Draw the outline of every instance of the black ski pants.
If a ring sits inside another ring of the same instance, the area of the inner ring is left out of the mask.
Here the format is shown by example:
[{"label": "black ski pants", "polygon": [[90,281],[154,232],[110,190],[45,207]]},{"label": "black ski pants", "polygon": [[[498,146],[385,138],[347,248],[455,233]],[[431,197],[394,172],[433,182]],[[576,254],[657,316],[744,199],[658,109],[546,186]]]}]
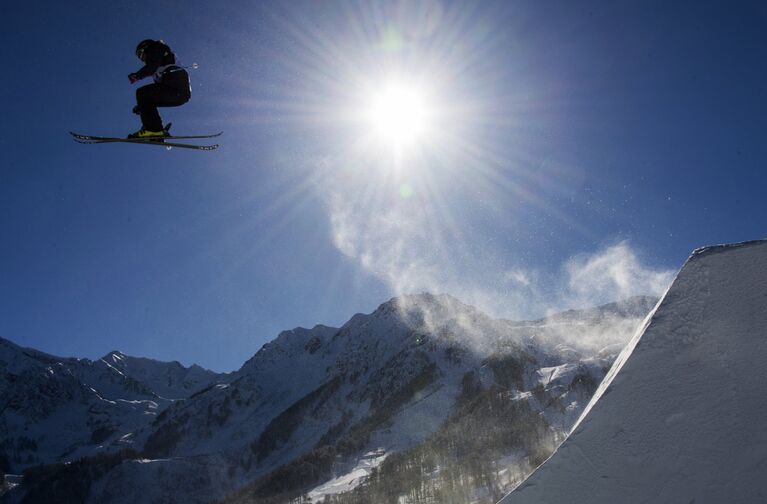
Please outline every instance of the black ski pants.
[{"label": "black ski pants", "polygon": [[159,107],[174,107],[182,105],[189,101],[191,94],[188,90],[183,90],[161,83],[154,83],[139,88],[136,92],[137,105],[133,111],[141,116],[143,128],[150,131],[159,131],[163,130],[163,125],[162,120],[157,109]]}]

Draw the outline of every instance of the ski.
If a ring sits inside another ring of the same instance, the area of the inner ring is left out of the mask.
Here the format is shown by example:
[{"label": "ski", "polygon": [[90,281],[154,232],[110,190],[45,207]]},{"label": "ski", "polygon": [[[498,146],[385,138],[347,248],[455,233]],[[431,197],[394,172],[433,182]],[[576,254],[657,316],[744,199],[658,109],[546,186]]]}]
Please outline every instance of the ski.
[{"label": "ski", "polygon": [[[76,140],[100,142],[101,141],[135,140],[145,140],[143,139],[132,139],[116,137],[108,137],[91,135],[81,134],[73,132],[69,132]],[[218,132],[218,133],[203,135],[189,135],[177,136],[171,135],[161,138],[166,139],[203,139],[221,136],[224,132]]]},{"label": "ski", "polygon": [[190,138],[188,137],[165,137],[152,139],[105,137],[89,137],[83,138],[73,133],[73,138],[76,142],[84,144],[122,143],[132,143],[148,145],[161,146],[168,148],[172,147],[199,150],[214,150],[218,148],[219,144],[203,145],[190,144],[168,141],[180,138]]}]

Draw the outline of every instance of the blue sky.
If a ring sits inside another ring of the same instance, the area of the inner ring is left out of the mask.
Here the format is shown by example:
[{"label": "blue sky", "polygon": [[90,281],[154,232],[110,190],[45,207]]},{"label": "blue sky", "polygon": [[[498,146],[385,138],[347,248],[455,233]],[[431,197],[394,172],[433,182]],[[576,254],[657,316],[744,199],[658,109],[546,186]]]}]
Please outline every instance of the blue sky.
[{"label": "blue sky", "polygon": [[[75,2],[15,2],[0,18],[0,52],[3,64],[0,183],[0,336],[53,354],[96,358],[112,350],[228,371],[235,369],[281,330],[318,324],[338,325],[398,294],[428,290],[451,293],[498,316],[520,318],[642,292],[658,293],[694,247],[765,237],[767,133],[767,9],[763,2],[432,2]],[[163,38],[192,70],[193,100],[179,109],[160,109],[177,134],[225,131],[218,152],[191,152],[133,145],[78,145],[66,131],[124,136],[140,126],[131,112],[135,90],[126,77],[141,66],[132,51],[143,38]],[[395,145],[377,135],[364,109],[379,87],[390,80],[417,86],[431,117],[420,137]]]}]

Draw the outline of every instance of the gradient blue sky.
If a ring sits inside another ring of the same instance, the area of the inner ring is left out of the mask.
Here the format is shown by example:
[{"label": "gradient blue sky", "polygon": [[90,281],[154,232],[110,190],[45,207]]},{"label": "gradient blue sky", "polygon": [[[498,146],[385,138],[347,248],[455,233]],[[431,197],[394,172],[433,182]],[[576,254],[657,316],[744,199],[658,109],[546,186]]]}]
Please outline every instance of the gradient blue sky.
[{"label": "gradient blue sky", "polygon": [[[0,60],[5,71],[0,91],[0,337],[58,355],[96,358],[112,350],[228,371],[235,369],[281,330],[318,324],[338,325],[399,293],[438,290],[477,304],[499,317],[539,317],[547,311],[657,288],[698,246],[764,238],[767,208],[767,5],[763,2],[572,1],[528,2],[223,2],[127,1],[31,2],[6,5],[0,23]],[[164,38],[185,65],[200,64],[192,73],[193,99],[182,108],[162,111],[178,134],[225,130],[220,151],[204,153],[131,145],[78,145],[66,131],[123,135],[138,128],[127,74],[140,68],[132,50],[143,38]],[[428,139],[398,159],[376,142],[354,114],[365,91],[391,74],[427,81],[439,116]]]}]

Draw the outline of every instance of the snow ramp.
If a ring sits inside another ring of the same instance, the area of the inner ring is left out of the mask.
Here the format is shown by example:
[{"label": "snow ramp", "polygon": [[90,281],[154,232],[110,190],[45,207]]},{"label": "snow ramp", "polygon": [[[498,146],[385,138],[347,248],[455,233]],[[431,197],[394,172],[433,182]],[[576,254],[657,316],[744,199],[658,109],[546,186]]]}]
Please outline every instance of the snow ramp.
[{"label": "snow ramp", "polygon": [[695,250],[665,295],[615,363],[568,438],[553,455],[499,504],[605,503],[669,503],[690,504],[767,502],[767,317],[767,240]]}]

